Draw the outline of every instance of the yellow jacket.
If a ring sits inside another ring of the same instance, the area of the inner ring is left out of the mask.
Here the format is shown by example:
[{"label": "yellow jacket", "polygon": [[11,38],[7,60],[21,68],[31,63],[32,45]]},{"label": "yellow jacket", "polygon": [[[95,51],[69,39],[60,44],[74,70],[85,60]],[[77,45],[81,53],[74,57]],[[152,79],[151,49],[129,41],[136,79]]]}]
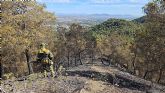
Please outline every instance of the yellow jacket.
[{"label": "yellow jacket", "polygon": [[46,63],[50,63],[48,61],[52,60],[53,56],[53,55],[49,50],[45,48],[42,48],[38,50],[37,57],[37,61],[38,61]]}]

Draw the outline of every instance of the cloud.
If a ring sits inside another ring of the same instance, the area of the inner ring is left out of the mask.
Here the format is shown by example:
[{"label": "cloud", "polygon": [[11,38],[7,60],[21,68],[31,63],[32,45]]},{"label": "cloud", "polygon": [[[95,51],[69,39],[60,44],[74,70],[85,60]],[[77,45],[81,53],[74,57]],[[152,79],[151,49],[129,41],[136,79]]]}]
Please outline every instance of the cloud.
[{"label": "cloud", "polygon": [[93,3],[99,3],[97,4],[102,3],[100,4],[109,3],[118,3],[122,0],[89,0]]},{"label": "cloud", "polygon": [[142,0],[128,0],[133,3],[136,3]]},{"label": "cloud", "polygon": [[51,3],[70,3],[72,1],[70,0],[37,0],[37,2],[46,3],[46,2]]},{"label": "cloud", "polygon": [[151,0],[37,0],[38,2],[45,3],[74,3],[72,2],[77,3],[84,3],[99,4],[143,4],[148,2]]},{"label": "cloud", "polygon": [[139,3],[148,2],[152,0],[128,0],[132,3]]},{"label": "cloud", "polygon": [[101,4],[140,4],[149,2],[151,0],[88,0],[92,3]]}]

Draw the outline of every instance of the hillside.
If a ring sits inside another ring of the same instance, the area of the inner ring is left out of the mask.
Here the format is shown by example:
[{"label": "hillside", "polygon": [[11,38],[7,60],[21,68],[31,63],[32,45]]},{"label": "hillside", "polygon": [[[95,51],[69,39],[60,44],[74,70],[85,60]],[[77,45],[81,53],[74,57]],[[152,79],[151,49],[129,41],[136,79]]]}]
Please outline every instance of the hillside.
[{"label": "hillside", "polygon": [[136,31],[140,29],[141,29],[142,25],[135,23],[135,22],[122,19],[111,19],[113,18],[109,19],[103,22],[102,23],[92,27],[91,30],[92,31],[97,34],[107,34],[105,35],[110,34],[113,32],[115,32],[121,35],[123,35],[127,36],[132,37],[134,36]]},{"label": "hillside", "polygon": [[110,18],[116,18],[130,20],[135,19],[136,17],[129,15],[118,15],[102,14],[97,14],[83,15],[84,14],[80,15],[82,14],[77,15],[79,14],[75,15],[77,14],[73,15],[72,15],[61,14],[57,15],[57,24],[60,25],[67,26],[73,23],[78,23],[84,26],[93,26],[97,24],[99,24],[109,19]]},{"label": "hillside", "polygon": [[72,68],[71,68],[65,72],[63,72],[63,75],[59,75],[58,77],[54,78],[49,78],[51,77],[45,78],[41,77],[41,75],[33,74],[32,75],[16,79],[3,81],[1,89],[2,89],[1,92],[14,93],[101,93],[99,92],[106,93],[155,93],[164,93],[165,91],[165,87],[150,82],[136,77],[125,72],[121,72],[121,71],[113,67],[108,67],[101,64],[97,60],[97,64],[91,65],[93,64],[87,64],[80,66]]},{"label": "hillside", "polygon": [[146,16],[142,16],[142,17],[134,19],[133,21],[132,19],[133,22],[142,23],[146,22]]},{"label": "hillside", "polygon": [[[165,82],[163,78],[161,77],[165,75],[163,71],[159,74],[161,75],[159,79],[158,77],[159,69],[161,68],[157,67],[157,62],[154,61],[150,63],[149,61],[146,61],[147,59],[148,58],[144,59],[147,55],[147,50],[148,52],[149,50],[151,54],[155,52],[151,51],[154,48],[151,48],[151,50],[150,50],[147,48],[155,44],[154,43],[150,43],[155,41],[156,40],[150,38],[154,38],[156,39],[155,35],[158,35],[159,31],[162,31],[160,30],[154,30],[155,28],[156,28],[154,23],[153,26],[152,31],[153,29],[154,31],[149,33],[147,32],[146,27],[147,27],[150,29],[151,26],[144,24],[138,22],[125,20],[121,19],[108,19],[108,20],[102,23],[95,26],[91,27],[91,32],[94,38],[96,39],[98,51],[100,51],[102,59],[113,63],[114,64],[118,64],[126,69],[131,73],[136,75],[142,78],[144,78],[148,80],[158,82],[159,80],[164,84],[163,82]],[[160,60],[160,64],[164,64],[164,62]],[[143,19],[143,17],[135,20],[138,20]],[[159,36],[162,38],[162,41],[164,37]],[[148,66],[151,66],[151,68],[148,68]],[[162,47],[161,50],[163,50],[164,49]],[[150,56],[152,60],[153,57]],[[152,69],[150,70],[145,70],[147,69]],[[153,70],[152,67],[155,67]],[[157,31],[158,32],[153,32],[155,31]],[[162,46],[161,44],[159,47]],[[150,35],[150,36],[147,35],[151,34]],[[165,32],[160,32],[163,33]],[[146,47],[145,49],[143,48]],[[163,51],[161,52],[164,53]],[[156,75],[151,75],[154,74]]]},{"label": "hillside", "polygon": [[[60,10],[64,9],[56,9],[62,12],[67,14],[71,11],[72,15],[58,15],[47,9],[50,5],[42,4],[37,1],[31,2],[31,0],[26,2],[18,0],[12,0],[8,1],[2,0],[0,2],[1,10],[1,20],[0,38],[1,42],[0,51],[1,55],[0,68],[0,93],[165,93],[165,25],[165,0],[153,0],[147,3],[143,8],[143,10],[146,16],[135,19],[128,15],[121,15],[124,13],[129,12],[134,15],[136,11],[125,11],[124,7],[116,5],[121,3],[111,3],[119,7],[121,11],[119,15],[115,15],[103,14],[106,13],[110,13],[109,10],[113,10],[112,8],[108,9],[108,4],[105,8],[97,8],[98,4],[93,4],[86,2],[80,2],[76,0],[69,0],[61,6],[61,3],[67,0],[46,0],[51,4],[52,10],[56,10],[54,6],[68,10],[65,12]],[[85,3],[95,10],[93,12],[84,6]],[[84,12],[76,9],[80,6],[78,5],[84,5],[80,8],[85,8]],[[88,15],[76,15],[76,10]],[[127,2],[122,1],[122,2],[126,8],[128,6]],[[102,0],[102,2],[110,2],[107,0]],[[73,1],[77,1],[74,3],[68,3]],[[54,4],[59,2],[59,6]],[[100,3],[102,7],[105,5]],[[73,9],[69,9],[73,5]],[[115,11],[111,14],[116,14]],[[102,12],[106,10],[108,12]],[[89,14],[91,13],[97,13],[95,14]]]}]

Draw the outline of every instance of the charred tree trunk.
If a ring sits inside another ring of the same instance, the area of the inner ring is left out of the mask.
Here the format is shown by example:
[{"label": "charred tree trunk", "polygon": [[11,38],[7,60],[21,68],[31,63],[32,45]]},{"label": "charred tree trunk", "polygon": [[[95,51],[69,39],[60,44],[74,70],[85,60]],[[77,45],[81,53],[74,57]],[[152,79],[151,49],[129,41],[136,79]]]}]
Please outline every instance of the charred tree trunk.
[{"label": "charred tree trunk", "polygon": [[137,53],[135,51],[135,55],[132,62],[133,70],[133,74],[136,74],[135,61],[136,61]]},{"label": "charred tree trunk", "polygon": [[79,59],[80,65],[84,65],[82,63],[81,57],[81,53],[79,53]]},{"label": "charred tree trunk", "polygon": [[14,73],[18,72],[18,67],[16,63],[16,60],[13,65],[15,66],[12,68],[12,71],[14,71]]},{"label": "charred tree trunk", "polygon": [[148,70],[146,71],[145,72],[145,73],[143,77],[143,79],[146,79],[146,77],[149,72]]},{"label": "charred tree trunk", "polygon": [[159,74],[157,84],[158,82],[159,84],[162,77],[163,71],[162,67],[159,72]]},{"label": "charred tree trunk", "polygon": [[0,77],[1,79],[4,73],[4,70],[3,65],[0,61],[0,71],[1,69],[0,73]]},{"label": "charred tree trunk", "polygon": [[75,54],[75,61],[74,59],[75,63],[75,66],[77,66],[77,56]]},{"label": "charred tree trunk", "polygon": [[78,55],[79,57],[80,65],[83,65],[81,58],[81,50]]},{"label": "charred tree trunk", "polygon": [[26,48],[25,53],[27,62],[29,75],[33,73],[33,69],[30,62],[30,56],[28,48],[27,50]]},{"label": "charred tree trunk", "polygon": [[67,56],[68,64],[68,69],[70,66],[70,55],[69,51]]},{"label": "charred tree trunk", "polygon": [[94,62],[94,51],[92,49],[92,56],[91,54],[92,58],[92,65]]},{"label": "charred tree trunk", "polygon": [[151,70],[146,70],[144,75],[143,78],[144,79],[148,79],[146,78],[148,74],[153,72],[158,70],[153,69]]}]

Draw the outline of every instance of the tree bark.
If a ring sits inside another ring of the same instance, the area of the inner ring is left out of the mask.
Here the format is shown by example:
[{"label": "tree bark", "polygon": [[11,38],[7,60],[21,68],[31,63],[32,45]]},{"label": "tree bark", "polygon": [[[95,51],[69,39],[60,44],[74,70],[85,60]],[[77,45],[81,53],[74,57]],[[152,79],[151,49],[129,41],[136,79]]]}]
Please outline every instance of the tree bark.
[{"label": "tree bark", "polygon": [[94,51],[92,49],[92,65],[94,62]]},{"label": "tree bark", "polygon": [[143,79],[146,79],[146,77],[149,72],[148,70],[146,71],[145,72],[145,73],[143,77]]},{"label": "tree bark", "polygon": [[157,83],[160,83],[160,81],[162,77],[163,69],[161,67],[159,74]]},{"label": "tree bark", "polygon": [[68,69],[70,65],[70,54],[69,51],[67,56],[68,64]]},{"label": "tree bark", "polygon": [[75,63],[75,66],[77,66],[77,56],[75,54],[75,61],[74,59]]},{"label": "tree bark", "polygon": [[83,65],[81,58],[81,50],[79,53],[79,57],[80,65]]},{"label": "tree bark", "polygon": [[84,65],[82,63],[81,57],[81,54],[79,52],[79,59],[80,65]]},{"label": "tree bark", "polygon": [[1,79],[4,73],[4,70],[3,65],[0,61],[0,71],[1,69],[0,73],[0,77]]},{"label": "tree bark", "polygon": [[135,61],[137,56],[137,52],[135,52],[135,54],[134,58],[132,62],[133,70],[133,74],[136,74]]},{"label": "tree bark", "polygon": [[29,75],[33,73],[33,69],[30,62],[30,56],[28,48],[27,50],[26,48],[25,53],[27,62]]}]

